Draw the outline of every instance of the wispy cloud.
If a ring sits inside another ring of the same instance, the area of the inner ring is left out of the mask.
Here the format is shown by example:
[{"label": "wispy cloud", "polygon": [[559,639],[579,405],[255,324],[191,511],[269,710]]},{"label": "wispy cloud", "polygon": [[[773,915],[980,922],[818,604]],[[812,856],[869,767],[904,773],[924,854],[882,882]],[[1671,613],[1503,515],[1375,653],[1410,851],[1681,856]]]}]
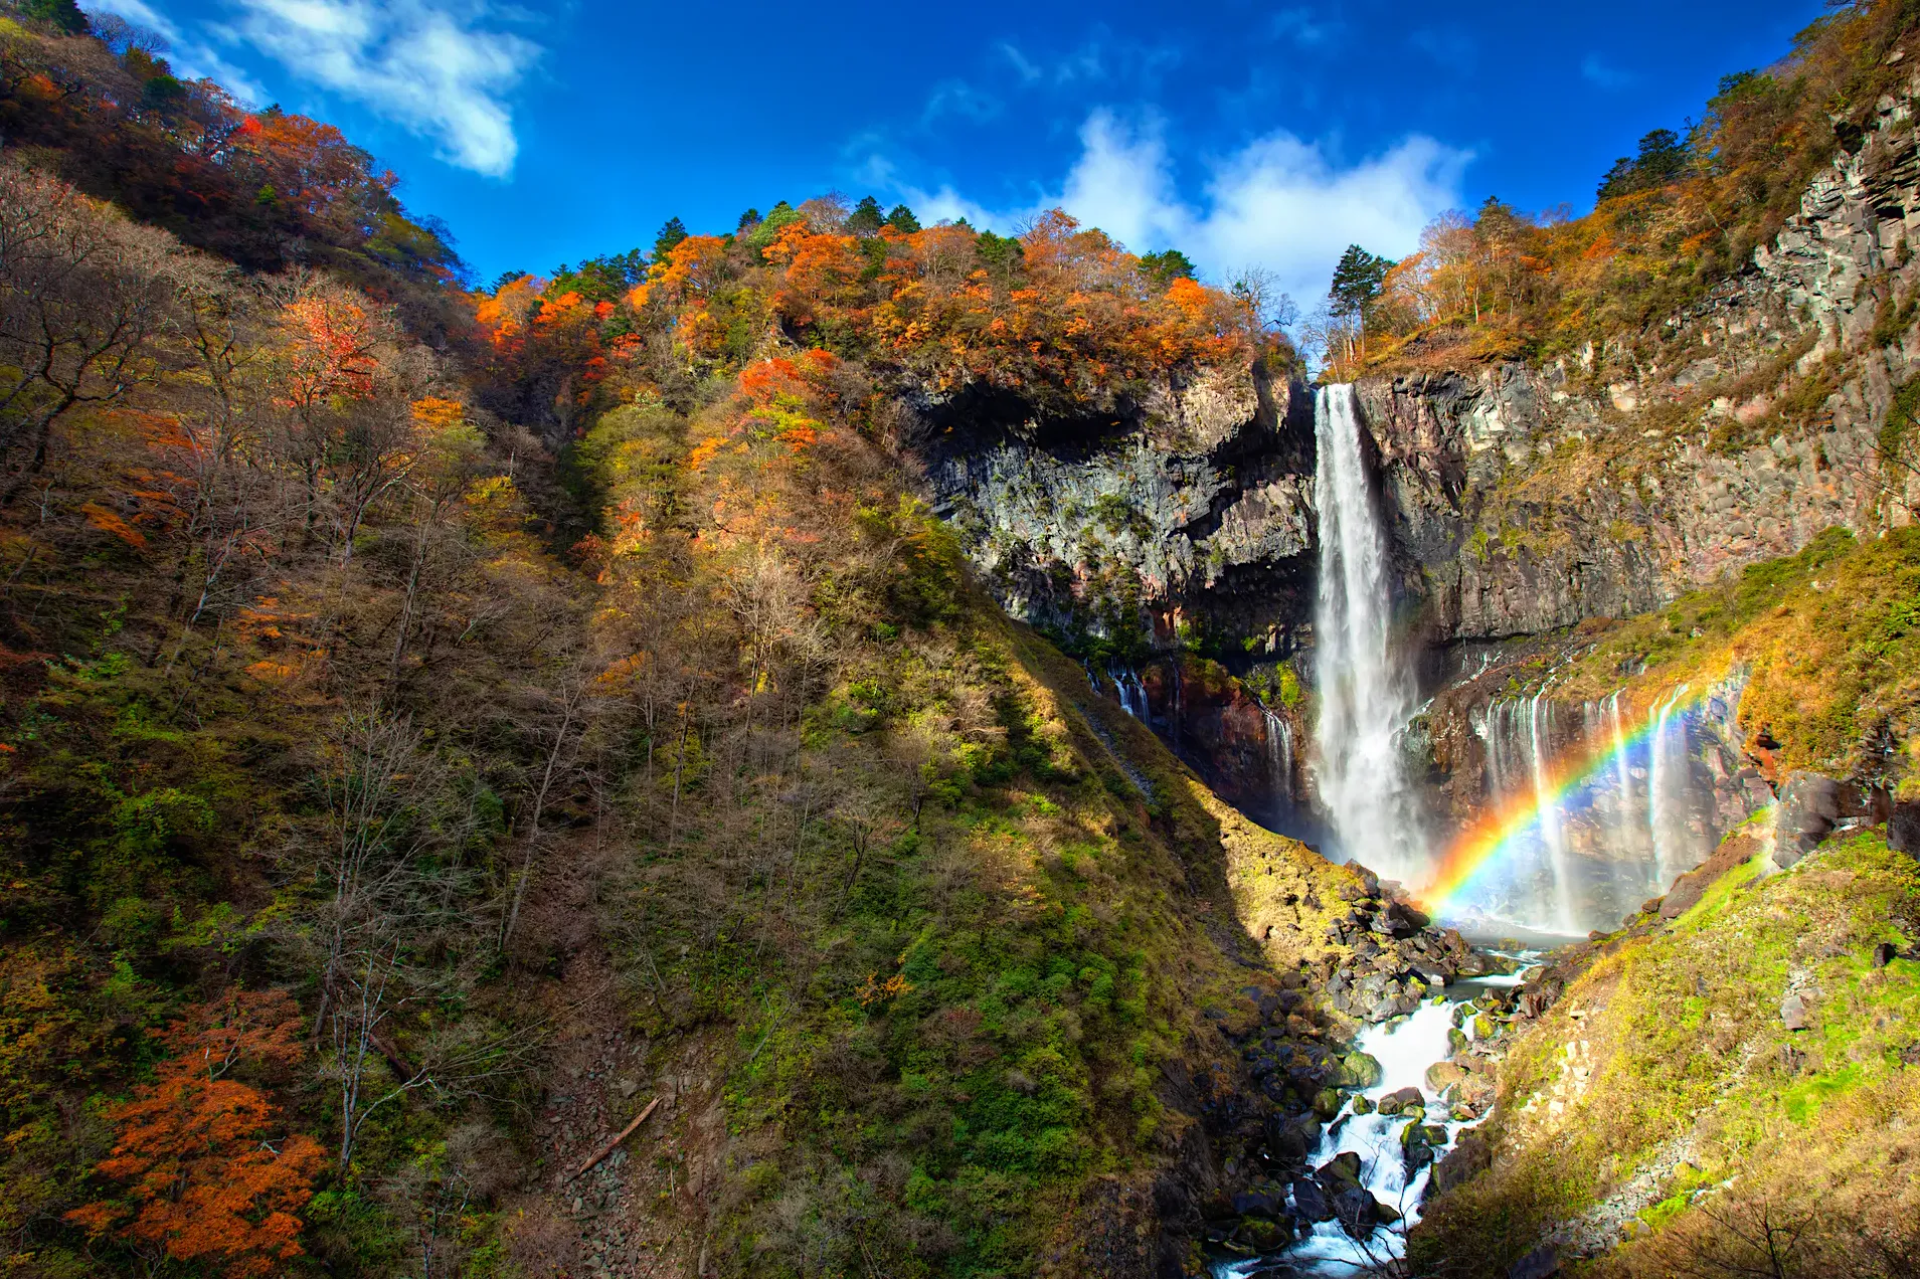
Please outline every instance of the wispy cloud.
[{"label": "wispy cloud", "polygon": [[490,177],[510,174],[518,152],[509,97],[544,51],[539,45],[505,28],[524,15],[478,0],[235,0],[238,15],[225,34],[276,60],[295,75],[352,100],[438,144],[443,160]]},{"label": "wispy cloud", "polygon": [[[1345,165],[1330,157],[1321,145],[1280,130],[1210,163],[1201,201],[1181,197],[1162,128],[1152,116],[1132,125],[1108,110],[1091,114],[1080,131],[1081,151],[1057,191],[1022,209],[988,210],[947,185],[931,191],[895,184],[926,220],[965,217],[976,225],[1014,230],[1041,210],[1058,204],[1086,224],[1099,226],[1136,251],[1178,246],[1214,279],[1227,279],[1248,266],[1270,271],[1282,288],[1307,304],[1324,292],[1334,264],[1348,243],[1357,243],[1393,257],[1415,250],[1421,230],[1440,213],[1461,203],[1460,182],[1472,154],[1417,134],[1376,155]],[[874,174],[893,176],[884,164]]]},{"label": "wispy cloud", "polygon": [[1474,40],[1463,31],[1431,27],[1421,27],[1408,32],[1407,41],[1412,48],[1438,62],[1450,65],[1471,65],[1477,56],[1478,48]]},{"label": "wispy cloud", "polygon": [[1631,86],[1636,78],[1632,73],[1614,67],[1606,63],[1596,54],[1588,54],[1581,63],[1581,72],[1583,78],[1603,89],[1616,90]]},{"label": "wispy cloud", "polygon": [[998,46],[999,50],[1012,66],[1023,83],[1030,84],[1042,78],[1044,73],[1041,67],[1029,58],[1016,46],[1009,41],[1003,41]]},{"label": "wispy cloud", "polygon": [[929,125],[945,116],[958,116],[979,123],[994,119],[1001,113],[1002,104],[995,95],[977,88],[966,81],[957,78],[943,81],[935,86],[922,113],[922,125]]},{"label": "wispy cloud", "polygon": [[1339,21],[1321,17],[1310,8],[1298,7],[1279,10],[1272,15],[1268,24],[1270,32],[1277,38],[1288,40],[1306,47],[1319,47],[1331,43],[1341,32]]}]

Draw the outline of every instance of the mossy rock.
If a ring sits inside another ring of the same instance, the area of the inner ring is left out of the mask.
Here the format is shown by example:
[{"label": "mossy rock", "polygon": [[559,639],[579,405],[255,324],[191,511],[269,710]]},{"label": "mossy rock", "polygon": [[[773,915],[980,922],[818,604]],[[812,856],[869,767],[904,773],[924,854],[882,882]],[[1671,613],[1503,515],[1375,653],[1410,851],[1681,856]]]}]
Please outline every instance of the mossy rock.
[{"label": "mossy rock", "polygon": [[1365,1088],[1377,1085],[1385,1075],[1380,1062],[1368,1054],[1356,1051],[1345,1055],[1340,1060],[1338,1071],[1333,1082],[1336,1087],[1351,1088]]}]

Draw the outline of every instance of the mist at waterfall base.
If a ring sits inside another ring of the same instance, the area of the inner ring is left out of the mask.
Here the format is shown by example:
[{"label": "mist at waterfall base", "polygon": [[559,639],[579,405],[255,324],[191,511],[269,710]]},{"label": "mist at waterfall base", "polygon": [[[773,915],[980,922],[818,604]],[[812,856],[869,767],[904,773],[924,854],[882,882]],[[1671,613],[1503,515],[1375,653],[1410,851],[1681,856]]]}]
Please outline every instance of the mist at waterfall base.
[{"label": "mist at waterfall base", "polygon": [[1713,840],[1710,790],[1697,779],[1695,740],[1708,716],[1726,717],[1727,709],[1718,697],[1689,698],[1684,686],[1655,701],[1641,722],[1623,715],[1618,692],[1603,701],[1574,704],[1553,701],[1545,694],[1494,702],[1473,723],[1487,755],[1488,802],[1479,818],[1451,842],[1419,894],[1428,910],[1458,923],[1506,923],[1568,934],[1614,926],[1707,857]]}]

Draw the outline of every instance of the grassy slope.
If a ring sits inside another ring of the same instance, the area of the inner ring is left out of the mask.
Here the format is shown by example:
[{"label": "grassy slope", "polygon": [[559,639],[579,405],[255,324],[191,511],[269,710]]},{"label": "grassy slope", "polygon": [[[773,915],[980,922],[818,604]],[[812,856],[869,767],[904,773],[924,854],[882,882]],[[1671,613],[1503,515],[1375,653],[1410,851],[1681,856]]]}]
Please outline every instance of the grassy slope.
[{"label": "grassy slope", "polygon": [[[1608,1274],[1751,1273],[1716,1267],[1716,1256],[1741,1265],[1739,1239],[1761,1216],[1807,1228],[1786,1274],[1835,1273],[1832,1249],[1864,1256],[1872,1238],[1910,1248],[1916,1113],[1920,1115],[1920,1077],[1910,1064],[1920,1010],[1920,962],[1904,957],[1875,969],[1870,951],[1882,941],[1909,948],[1920,931],[1920,877],[1911,858],[1890,852],[1878,836],[1866,833],[1836,839],[1790,871],[1762,879],[1756,860],[1725,876],[1696,907],[1663,931],[1612,942],[1550,1013],[1518,1040],[1503,1068],[1499,1109],[1487,1130],[1497,1149],[1492,1170],[1434,1205],[1415,1254],[1434,1274],[1499,1274],[1552,1226],[1585,1219],[1588,1239],[1614,1243],[1621,1218],[1641,1237],[1598,1264]],[[1789,991],[1801,992],[1813,1014],[1805,1031],[1787,1031],[1779,1007]],[[1575,1054],[1592,1072],[1581,1079]]]},{"label": "grassy slope", "polygon": [[[1340,872],[1292,841],[1258,830],[1218,801],[1141,726],[1091,691],[1081,668],[974,596],[943,642],[908,644],[882,657],[896,722],[977,687],[996,698],[1026,767],[1010,777],[991,760],[875,855],[841,913],[814,921],[808,959],[777,965],[722,945],[706,963],[715,1012],[737,1028],[737,1050],[723,1072],[735,1178],[721,1207],[730,1268],[757,1274],[814,1274],[861,1254],[899,1274],[1086,1273],[1091,1249],[1115,1245],[1102,1226],[1116,1204],[1137,1206],[1193,1116],[1168,1109],[1166,1078],[1232,1071],[1213,1013],[1230,1021],[1249,1014],[1239,993],[1260,957],[1235,909],[1245,883],[1284,884],[1315,904],[1278,923],[1267,951],[1277,966],[1288,966],[1322,935]],[[822,848],[834,865],[795,872],[838,880],[846,849]],[[880,768],[879,735],[862,725],[858,747]],[[657,918],[646,934],[673,949]]]},{"label": "grassy slope", "polygon": [[[1623,1224],[1641,1237],[1594,1264],[1597,1272],[1622,1275],[1771,1273],[1748,1240],[1797,1230],[1783,1274],[1907,1273],[1887,1258],[1914,1245],[1905,1230],[1920,1087],[1912,1062],[1920,1000],[1920,963],[1903,957],[1875,970],[1869,952],[1882,941],[1906,951],[1920,938],[1920,878],[1912,861],[1869,832],[1835,838],[1794,870],[1763,878],[1759,857],[1729,873],[1672,926],[1617,935],[1545,1018],[1525,1031],[1503,1064],[1501,1107],[1487,1129],[1495,1149],[1493,1169],[1436,1204],[1416,1254],[1434,1274],[1497,1274],[1550,1230],[1588,1250],[1621,1241]],[[1811,768],[1912,790],[1920,682],[1920,530],[1902,528],[1864,543],[1831,529],[1798,555],[1749,567],[1738,577],[1617,626],[1573,637],[1577,655],[1555,680],[1568,697],[1600,697],[1625,684],[1627,702],[1640,712],[1683,682],[1698,690],[1736,675],[1747,680],[1738,715],[1750,743],[1771,741],[1778,768]],[[1809,1030],[1787,1032],[1779,1008],[1789,990],[1802,991],[1815,1012]]]}]

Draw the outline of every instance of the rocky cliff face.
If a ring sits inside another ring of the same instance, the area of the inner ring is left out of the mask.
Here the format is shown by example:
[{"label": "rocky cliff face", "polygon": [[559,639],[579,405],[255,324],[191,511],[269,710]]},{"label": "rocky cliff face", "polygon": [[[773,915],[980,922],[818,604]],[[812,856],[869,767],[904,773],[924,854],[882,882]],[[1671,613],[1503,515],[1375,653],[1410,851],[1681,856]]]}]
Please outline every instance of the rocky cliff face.
[{"label": "rocky cliff face", "polygon": [[[1913,322],[1920,272],[1909,244],[1920,237],[1920,145],[1913,125],[1919,75],[1904,96],[1882,98],[1876,123],[1807,190],[1800,210],[1742,272],[1656,333],[1619,335],[1562,358],[1367,378],[1359,386],[1410,604],[1429,638],[1444,642],[1540,633],[1590,618],[1642,612],[1743,564],[1794,552],[1822,528],[1907,519],[1892,490],[1914,482],[1884,473],[1874,445],[1897,389],[1911,377],[1920,349]],[[1081,420],[1044,419],[1019,402],[926,401],[921,449],[938,509],[962,531],[970,556],[1013,614],[1051,627],[1168,648],[1182,623],[1210,627],[1229,649],[1288,652],[1310,622],[1314,540],[1312,402],[1301,382],[1258,368],[1167,384],[1143,403],[1100,406]]]},{"label": "rocky cliff face", "polygon": [[1911,305],[1920,283],[1910,244],[1920,234],[1920,149],[1913,123],[1917,76],[1905,97],[1881,99],[1876,123],[1805,192],[1801,210],[1742,272],[1656,334],[1624,335],[1565,359],[1363,380],[1358,392],[1380,456],[1409,589],[1423,599],[1429,633],[1446,641],[1539,633],[1589,618],[1643,612],[1744,564],[1795,552],[1824,527],[1905,522],[1911,479],[1885,474],[1875,447],[1879,429],[1920,354]]},{"label": "rocky cliff face", "polygon": [[959,530],[970,557],[1008,612],[1040,626],[1104,641],[1133,660],[1170,647],[1183,626],[1198,621],[1238,635],[1262,635],[1280,646],[1310,612],[1312,432],[1311,403],[1287,372],[1258,368],[1209,371],[1194,380],[1168,382],[1143,402],[1098,406],[1077,419],[1043,415],[1016,398],[923,400],[916,440],[937,510]]}]

